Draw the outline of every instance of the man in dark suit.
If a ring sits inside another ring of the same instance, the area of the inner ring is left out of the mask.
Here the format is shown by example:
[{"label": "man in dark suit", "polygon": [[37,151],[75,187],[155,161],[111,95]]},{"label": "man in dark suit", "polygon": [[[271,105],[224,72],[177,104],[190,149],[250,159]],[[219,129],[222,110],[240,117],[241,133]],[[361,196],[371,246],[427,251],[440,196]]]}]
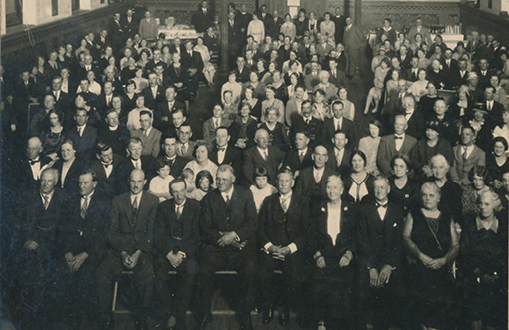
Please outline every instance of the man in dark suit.
[{"label": "man in dark suit", "polygon": [[43,106],[38,108],[36,112],[32,117],[30,122],[29,131],[29,135],[34,136],[42,136],[46,133],[44,132],[49,129],[49,112],[55,109],[55,99],[52,94],[48,94],[44,96],[44,101]]},{"label": "man in dark suit", "polygon": [[206,32],[209,26],[212,26],[213,19],[213,15],[211,10],[208,7],[208,2],[207,0],[203,0],[199,9],[193,14],[192,18],[191,23],[195,28],[195,29],[198,33],[202,33]]},{"label": "man in dark suit", "polygon": [[169,86],[165,91],[165,101],[161,102],[156,106],[154,114],[154,126],[161,131],[164,132],[171,126],[171,120],[172,118],[171,113],[177,108],[181,109],[185,109],[185,104],[176,100],[177,94],[177,89],[173,86]]},{"label": "man in dark suit", "polygon": [[99,292],[99,316],[103,322],[107,323],[108,315],[111,305],[113,290],[113,281],[125,270],[132,271],[140,294],[139,300],[141,307],[133,312],[138,328],[143,328],[152,301],[153,281],[154,276],[152,255],[153,239],[153,228],[159,201],[157,197],[142,190],[146,182],[144,171],[140,169],[134,169],[130,175],[129,186],[129,192],[117,196],[113,199],[110,213],[111,223],[109,230],[108,241],[110,249],[100,265],[97,274],[97,288]]},{"label": "man in dark suit", "polygon": [[338,173],[342,178],[346,178],[346,177],[350,172],[350,163],[351,151],[345,148],[345,147],[348,142],[345,133],[341,131],[337,131],[334,136],[332,141],[334,146],[333,150],[329,151],[328,156],[327,167]]},{"label": "man in dark suit", "polygon": [[149,86],[145,88],[142,92],[145,98],[145,106],[150,109],[155,109],[157,104],[165,100],[164,99],[165,91],[164,87],[158,85],[157,76],[155,73],[151,73],[148,77],[149,82]]},{"label": "man in dark suit", "polygon": [[403,106],[403,101],[406,96],[411,96],[411,94],[407,92],[407,81],[403,79],[398,80],[397,90],[390,93],[387,101],[382,110],[382,120],[384,127],[388,132],[392,132],[392,128],[395,115],[402,114],[406,113]]},{"label": "man in dark suit", "polygon": [[496,89],[491,86],[484,88],[484,100],[481,109],[486,110],[488,113],[486,117],[486,123],[489,125],[490,129],[494,129],[498,125],[502,123],[502,114],[505,110],[504,105],[494,100],[495,93]]},{"label": "man in dark suit", "polygon": [[194,45],[192,41],[187,41],[185,44],[185,50],[181,56],[182,60],[182,64],[186,67],[188,72],[189,80],[188,88],[191,95],[196,95],[198,88],[198,83],[202,76],[204,65],[203,60],[201,54],[197,51],[193,50]]},{"label": "man in dark suit", "polygon": [[[154,235],[155,257],[154,263],[156,300],[158,304],[158,309],[163,310],[165,314],[169,315],[168,328],[185,329],[185,314],[188,309],[194,286],[194,279],[198,271],[197,252],[200,241],[199,222],[201,209],[198,201],[186,198],[186,184],[184,180],[177,179],[170,183],[170,192],[174,198],[160,204],[158,209],[154,227]],[[173,286],[176,290],[175,299],[172,305],[170,290],[168,284],[168,271],[177,271],[177,283]],[[170,305],[175,307],[170,312]]]},{"label": "man in dark suit", "polygon": [[80,108],[76,108],[74,119],[76,123],[75,127],[68,130],[66,134],[68,138],[72,140],[78,157],[86,162],[91,160],[92,158],[97,138],[97,129],[91,125],[87,125],[89,117],[87,109]]},{"label": "man in dark suit", "polygon": [[62,256],[58,254],[57,228],[62,219],[66,202],[66,193],[60,189],[56,187],[58,180],[58,170],[47,168],[41,172],[40,188],[26,191],[19,198],[13,210],[16,221],[12,225],[14,236],[12,243],[16,248],[16,255],[10,263],[18,270],[16,280],[19,286],[24,308],[23,313],[22,328],[33,330],[52,327],[47,323],[52,316],[51,308],[57,304],[54,293],[59,289],[54,283],[58,283],[56,276],[57,272],[57,262]]},{"label": "man in dark suit", "polygon": [[63,112],[63,113],[67,113],[68,112],[68,108],[71,102],[71,98],[68,93],[66,93],[61,90],[62,82],[62,78],[59,76],[54,76],[52,79],[52,88],[50,92],[54,96],[55,102],[55,108]]},{"label": "man in dark suit", "polygon": [[154,167],[154,159],[150,156],[142,155],[143,151],[143,145],[140,139],[136,137],[130,137],[127,149],[127,157],[124,161],[120,163],[118,171],[118,177],[117,181],[118,185],[118,193],[122,193],[129,190],[128,183],[129,177],[131,172],[135,169],[143,169],[148,182],[153,178],[155,170]]},{"label": "man in dark suit", "polygon": [[471,35],[471,39],[468,42],[465,48],[465,51],[471,55],[471,59],[473,64],[476,64],[477,62],[484,53],[485,48],[484,44],[480,41],[478,31],[472,31]]},{"label": "man in dark suit", "polygon": [[308,197],[312,205],[326,198],[326,185],[328,177],[336,173],[333,170],[326,166],[328,159],[328,154],[327,149],[321,145],[317,145],[314,149],[312,157],[314,163],[313,166],[301,170],[296,182],[295,193],[306,196]]},{"label": "man in dark suit", "polygon": [[191,138],[193,135],[192,128],[188,122],[184,122],[180,126],[178,130],[178,139],[176,147],[177,149],[176,154],[190,161],[194,159],[194,148],[198,141],[192,141]]},{"label": "man in dark suit", "polygon": [[39,180],[41,172],[52,159],[47,158],[42,155],[43,148],[41,140],[39,137],[35,136],[28,140],[26,150],[26,158],[21,161],[20,165],[15,168],[18,172],[17,178],[17,182],[19,193],[32,189],[36,189],[39,184]]},{"label": "man in dark suit", "polygon": [[132,9],[128,9],[125,16],[121,20],[121,26],[124,33],[126,37],[133,38],[134,38],[135,34],[138,33],[139,28],[138,26],[139,22],[137,20],[133,15],[133,11]]},{"label": "man in dark suit", "polygon": [[244,83],[248,81],[249,81],[250,70],[246,68],[245,64],[246,62],[245,57],[241,55],[236,58],[236,62],[237,66],[234,70],[236,75],[236,81],[243,84]]},{"label": "man in dark suit", "polygon": [[[338,60],[333,58],[329,58],[328,64],[329,66],[329,83],[330,83],[334,84],[337,88],[344,87],[346,83],[346,77],[345,73],[341,69],[338,64]],[[344,65],[343,68],[344,70]]]},{"label": "man in dark suit", "polygon": [[170,175],[175,178],[179,177],[186,164],[190,161],[178,155],[176,151],[177,149],[177,138],[174,136],[167,136],[162,138],[161,152],[158,159],[163,160],[170,168]]},{"label": "man in dark suit", "polygon": [[[380,175],[374,182],[374,194],[375,200],[369,200],[359,208],[360,214],[357,224],[357,234],[359,262],[358,280],[360,287],[360,306],[373,310],[373,325],[375,329],[386,329],[400,325],[403,304],[404,291],[403,272],[402,268],[404,253],[402,241],[402,235],[405,212],[401,206],[389,202],[388,197],[390,186],[388,179]],[[392,301],[388,305],[386,301]]]},{"label": "man in dark suit", "polygon": [[389,176],[393,174],[393,170],[390,166],[392,158],[398,154],[404,154],[409,156],[410,152],[417,143],[417,140],[411,136],[404,133],[408,127],[405,115],[396,115],[394,122],[394,134],[387,135],[382,137],[379,146],[377,156],[377,165],[380,170],[385,176]]},{"label": "man in dark suit", "polygon": [[61,242],[60,256],[62,268],[62,278],[63,286],[62,290],[63,298],[62,305],[66,311],[66,316],[72,328],[81,326],[81,318],[82,312],[89,322],[95,320],[95,311],[89,306],[96,306],[98,302],[95,280],[95,274],[105,254],[108,229],[108,222],[103,220],[110,207],[110,198],[97,188],[98,184],[98,178],[94,170],[86,170],[78,176],[79,193],[71,198],[66,205],[64,217],[59,225],[59,233]]},{"label": "man in dark suit", "polygon": [[102,118],[106,118],[106,113],[111,107],[114,94],[113,93],[114,89],[113,86],[113,82],[109,81],[105,81],[103,85],[102,92],[97,98],[97,110]]},{"label": "man in dark suit", "polygon": [[412,58],[408,51],[408,50],[407,46],[403,45],[401,45],[397,55],[397,59],[399,60],[402,70],[406,70],[409,66],[410,67],[411,58]]},{"label": "man in dark suit", "polygon": [[61,146],[61,152],[62,159],[57,161],[53,167],[58,170],[59,174],[58,179],[58,184],[60,188],[64,189],[71,195],[75,195],[78,191],[79,187],[78,183],[78,179],[85,164],[82,158],[77,157],[77,153],[76,149],[72,140],[66,140]]},{"label": "man in dark suit", "polygon": [[96,173],[98,185],[98,189],[105,193],[108,197],[112,198],[118,195],[118,181],[117,183],[118,178],[119,166],[124,160],[124,158],[114,152],[111,146],[104,142],[98,142],[95,155],[97,159],[94,160],[91,165],[91,169]]},{"label": "man in dark suit", "polygon": [[335,9],[335,16],[330,19],[335,23],[335,35],[334,33],[335,38],[335,42],[336,44],[340,43],[343,43],[343,40],[346,23],[346,19],[345,16],[341,15],[341,12],[339,7]]},{"label": "man in dark suit", "polygon": [[264,129],[258,129],[255,134],[255,140],[256,146],[253,147],[245,151],[243,164],[244,174],[244,179],[246,183],[253,184],[254,182],[254,176],[253,178],[255,168],[259,167],[263,167],[267,169],[269,183],[274,185],[276,180],[276,174],[281,165],[285,155],[285,153],[275,146],[269,145],[269,133]]},{"label": "man in dark suit", "polygon": [[343,183],[337,174],[329,176],[326,184],[327,194],[327,200],[321,201],[313,207],[311,217],[309,239],[309,246],[314,260],[314,264],[311,272],[310,291],[311,295],[310,300],[311,316],[319,326],[332,325],[339,320],[343,321],[351,319],[353,308],[352,290],[354,277],[354,268],[351,262],[354,257],[355,238],[356,215],[355,208],[350,202],[342,200],[343,190]]},{"label": "man in dark suit", "polygon": [[468,63],[466,59],[459,59],[458,62],[458,67],[450,72],[449,81],[449,85],[456,89],[457,88],[462,85],[468,85],[468,80],[467,80],[469,71],[468,73],[467,69]]},{"label": "man in dark suit", "polygon": [[343,117],[344,104],[338,100],[333,102],[331,106],[334,116],[333,118],[326,118],[324,121],[324,135],[322,141],[329,150],[333,148],[332,142],[331,142],[336,131],[340,130],[340,131],[344,132],[348,140],[346,147],[347,149],[352,150],[357,140],[355,126],[352,121]]},{"label": "man in dark suit", "polygon": [[206,195],[202,200],[201,219],[201,229],[204,249],[200,263],[199,279],[201,284],[201,311],[198,328],[203,330],[211,322],[212,316],[210,311],[214,292],[214,271],[226,268],[235,269],[242,275],[242,288],[237,295],[240,299],[239,317],[242,329],[247,330],[252,329],[251,316],[251,311],[254,306],[257,269],[256,241],[255,236],[258,222],[255,203],[251,192],[243,187],[234,185],[235,175],[231,166],[222,164],[217,170],[216,179],[217,188]]},{"label": "man in dark suit", "polygon": [[[235,65],[235,61],[240,52],[245,33],[241,31],[243,25],[242,21],[236,20],[234,12],[228,12],[228,42],[229,40],[228,49],[228,63],[231,70]],[[247,30],[247,23],[245,27]]]},{"label": "man in dark suit", "polygon": [[478,66],[475,70],[477,74],[479,81],[479,87],[483,89],[489,86],[490,86],[490,80],[492,73],[489,67],[489,63],[487,59],[484,57],[479,59]]},{"label": "man in dark suit", "polygon": [[323,131],[322,121],[312,116],[312,106],[310,100],[304,100],[301,105],[301,116],[295,116],[293,120],[292,125],[290,132],[290,140],[294,141],[296,133],[304,130],[308,132],[310,141],[309,143],[311,148],[317,145],[322,143],[322,139]]},{"label": "man in dark suit", "polygon": [[408,128],[407,128],[405,133],[419,140],[425,137],[425,119],[422,113],[422,109],[421,111],[416,110],[415,98],[411,95],[406,95],[403,100],[403,106],[405,113]]},{"label": "man in dark suit", "polygon": [[231,137],[227,128],[223,126],[221,126],[216,129],[215,136],[215,141],[213,145],[209,159],[217,165],[219,166],[224,164],[229,165],[234,169],[235,173],[241,173],[242,159],[242,154],[240,149],[229,145],[229,142]]},{"label": "man in dark suit", "polygon": [[275,37],[275,33],[279,32],[280,31],[275,31],[274,22],[273,16],[269,13],[267,11],[267,5],[263,4],[260,8],[257,14],[258,18],[264,23],[265,30],[265,34],[271,35],[274,39]]},{"label": "man in dark suit", "polygon": [[260,223],[257,233],[259,246],[261,250],[259,260],[259,266],[261,293],[261,298],[265,305],[263,309],[262,322],[266,324],[272,322],[276,291],[273,281],[274,270],[280,267],[283,271],[283,291],[278,293],[282,295],[282,309],[279,315],[279,322],[282,327],[289,324],[289,307],[299,307],[294,303],[302,300],[298,288],[303,279],[304,246],[307,242],[307,234],[310,211],[308,198],[291,192],[295,182],[292,171],[284,170],[277,177],[278,193],[268,196],[264,201],[261,208],[259,218]]},{"label": "man in dark suit", "polygon": [[161,132],[152,126],[153,120],[153,115],[152,111],[148,110],[142,110],[140,113],[140,119],[141,128],[136,130],[132,132],[132,137],[138,137],[142,141],[143,147],[143,155],[151,156],[154,158],[158,157],[160,150],[160,145],[162,134]]},{"label": "man in dark suit", "polygon": [[451,49],[449,48],[448,47],[444,53],[444,60],[443,58],[441,62],[444,78],[444,84],[445,84],[444,88],[450,90],[454,89],[454,84],[453,73],[457,71],[458,69],[458,61],[452,58],[453,53]]},{"label": "man in dark suit", "polygon": [[414,82],[418,80],[419,63],[419,59],[417,56],[413,56],[410,61],[409,66],[408,68],[404,69],[406,72],[405,76],[409,81]]},{"label": "man in dark suit", "polygon": [[145,68],[148,74],[149,73],[153,73],[157,64],[162,64],[165,71],[167,68],[167,63],[162,60],[161,50],[156,48],[153,51],[152,59],[146,64]]},{"label": "man in dark suit", "polygon": [[115,54],[117,53],[124,43],[125,41],[125,35],[124,31],[122,27],[121,18],[120,12],[116,12],[114,15],[108,22],[109,33],[111,37],[112,47]]},{"label": "man in dark suit", "polygon": [[294,139],[294,145],[292,149],[286,155],[283,163],[282,168],[291,171],[296,179],[302,169],[309,167],[313,165],[313,161],[312,156],[313,150],[309,146],[310,139],[309,138],[309,132],[305,130],[301,130],[296,132]]},{"label": "man in dark suit", "polygon": [[[126,155],[126,151],[128,143],[130,137],[130,133],[124,124],[119,122],[119,114],[115,109],[111,109],[107,111],[105,119],[107,125],[104,125],[99,131],[97,140],[103,142],[107,144],[113,149],[113,153],[117,154],[123,157],[127,156]],[[115,98],[119,98],[118,96]]]},{"label": "man in dark suit", "polygon": [[181,63],[181,55],[178,53],[173,53],[173,63],[169,66],[167,70],[168,76],[171,82],[177,89],[177,100],[188,103],[190,96],[190,90],[189,81],[190,83],[189,71],[187,67]]}]

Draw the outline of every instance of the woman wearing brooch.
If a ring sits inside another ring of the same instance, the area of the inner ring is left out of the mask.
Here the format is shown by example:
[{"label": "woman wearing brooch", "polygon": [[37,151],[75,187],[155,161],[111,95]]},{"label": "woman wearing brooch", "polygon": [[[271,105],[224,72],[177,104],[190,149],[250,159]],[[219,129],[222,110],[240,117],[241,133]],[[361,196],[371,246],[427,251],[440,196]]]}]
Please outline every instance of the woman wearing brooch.
[{"label": "woman wearing brooch", "polygon": [[[351,325],[352,305],[351,289],[354,277],[354,269],[352,261],[354,257],[355,231],[356,217],[354,211],[354,205],[342,199],[344,186],[339,176],[331,174],[326,183],[327,200],[317,203],[312,212],[310,227],[310,248],[314,260],[310,260],[312,269],[310,286],[312,313],[313,318],[318,324],[318,328],[323,327],[331,322],[339,322],[346,328]],[[331,309],[332,301],[337,302],[339,309]]]}]

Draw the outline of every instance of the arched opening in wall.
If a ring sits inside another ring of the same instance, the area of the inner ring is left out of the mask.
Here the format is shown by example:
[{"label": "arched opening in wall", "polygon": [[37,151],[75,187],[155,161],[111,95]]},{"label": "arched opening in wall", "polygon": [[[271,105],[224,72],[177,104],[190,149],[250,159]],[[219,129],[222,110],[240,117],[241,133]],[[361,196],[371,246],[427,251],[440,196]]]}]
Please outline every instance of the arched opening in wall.
[{"label": "arched opening in wall", "polygon": [[23,24],[23,23],[22,0],[5,0],[6,16],[6,27],[10,27],[18,25]]}]

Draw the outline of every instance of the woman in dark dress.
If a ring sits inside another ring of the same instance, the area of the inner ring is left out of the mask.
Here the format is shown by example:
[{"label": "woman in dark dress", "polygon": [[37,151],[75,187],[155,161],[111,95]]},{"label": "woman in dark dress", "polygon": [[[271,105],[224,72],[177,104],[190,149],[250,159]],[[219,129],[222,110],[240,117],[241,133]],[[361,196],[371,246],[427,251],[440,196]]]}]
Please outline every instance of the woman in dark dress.
[{"label": "woman in dark dress", "polygon": [[455,222],[461,222],[461,204],[462,188],[458,183],[451,181],[448,177],[450,166],[446,159],[443,155],[438,154],[438,155],[432,157],[430,162],[433,175],[430,181],[435,182],[441,190],[441,198],[439,204],[439,209],[443,211],[448,210]]},{"label": "woman in dark dress", "polygon": [[418,199],[419,183],[409,178],[408,175],[413,166],[408,156],[402,154],[394,157],[391,162],[391,167],[394,171],[394,176],[389,179],[390,187],[390,191],[388,197],[391,202],[398,205],[402,205],[406,211],[407,211],[418,205]]},{"label": "woman in dark dress", "polygon": [[427,121],[426,123],[425,138],[420,140],[412,150],[410,154],[410,157],[418,178],[425,180],[432,176],[432,172],[429,166],[429,163],[432,157],[438,154],[443,155],[447,160],[449,164],[453,164],[454,156],[451,145],[448,140],[444,139],[440,136],[440,127],[436,121]]},{"label": "woman in dark dress", "polygon": [[48,125],[41,137],[41,141],[43,142],[43,154],[49,156],[50,158],[55,159],[61,150],[61,146],[64,142],[66,140],[66,136],[63,134],[64,132],[63,122],[64,116],[62,112],[55,109],[51,109],[47,115],[48,121]]},{"label": "woman in dark dress", "polygon": [[254,138],[257,128],[257,122],[255,118],[251,115],[251,106],[248,102],[243,102],[240,107],[239,114],[235,120],[231,125],[229,129],[231,138],[230,141],[230,145],[232,145],[242,149],[243,150],[247,150],[255,145]]},{"label": "woman in dark dress", "polygon": [[487,155],[486,164],[489,174],[490,178],[492,179],[491,183],[493,187],[497,190],[501,189],[503,180],[502,179],[502,174],[509,172],[509,158],[507,155],[507,150],[509,149],[508,142],[504,137],[499,136],[493,139],[493,152]]},{"label": "woman in dark dress", "polygon": [[439,88],[434,83],[430,81],[427,85],[428,94],[420,98],[419,103],[419,107],[425,119],[431,115],[435,113],[433,109],[435,101],[439,98],[438,92],[437,91]]},{"label": "woman in dark dress", "polygon": [[507,305],[508,279],[507,275],[508,265],[507,236],[508,238],[507,223],[497,213],[502,207],[499,196],[493,191],[489,190],[482,193],[479,197],[480,212],[467,220],[463,229],[461,237],[461,253],[458,265],[458,277],[464,286],[466,314],[471,324],[471,329],[507,329]]},{"label": "woman in dark dress", "polygon": [[421,197],[422,207],[418,207],[411,210],[406,219],[403,235],[404,244],[411,256],[409,267],[409,279],[412,283],[410,295],[410,302],[415,313],[416,321],[420,324],[422,329],[445,329],[449,327],[447,322],[450,318],[451,304],[454,300],[454,284],[449,271],[459,252],[459,244],[455,226],[450,214],[447,210],[443,211],[438,209],[441,191],[437,184],[432,182],[422,184],[421,191]]},{"label": "woman in dark dress", "polygon": [[373,195],[373,187],[374,177],[366,172],[366,166],[367,160],[365,154],[361,151],[357,150],[351,153],[350,162],[351,173],[344,181],[344,199],[355,204],[360,204],[362,200],[371,198]]},{"label": "woman in dark dress", "polygon": [[264,115],[267,121],[259,127],[266,130],[269,134],[269,138],[270,144],[277,147],[283,151],[289,151],[291,144],[285,129],[284,125],[277,120],[280,116],[279,109],[274,107],[270,107],[265,111]]}]

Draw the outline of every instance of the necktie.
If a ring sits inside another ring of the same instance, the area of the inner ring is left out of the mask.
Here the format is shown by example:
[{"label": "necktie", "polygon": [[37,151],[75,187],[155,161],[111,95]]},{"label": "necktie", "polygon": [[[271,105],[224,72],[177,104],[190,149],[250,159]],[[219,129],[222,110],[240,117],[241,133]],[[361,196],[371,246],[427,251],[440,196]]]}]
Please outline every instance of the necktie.
[{"label": "necktie", "polygon": [[44,194],[43,195],[42,194],[44,201],[44,203],[43,204],[46,211],[48,207],[50,202],[49,198],[50,197]]},{"label": "necktie", "polygon": [[177,210],[176,215],[177,219],[180,219],[182,212],[182,206],[178,205],[180,206],[177,206]]},{"label": "necktie", "polygon": [[214,128],[216,128],[217,129],[219,125],[218,123],[218,119],[215,119],[214,122]]},{"label": "necktie", "polygon": [[488,102],[488,108],[487,106],[489,112],[490,111],[492,110],[492,102]]},{"label": "necktie", "polygon": [[135,196],[134,200],[132,204],[132,208],[134,212],[135,211],[136,212],[138,208],[138,196]]},{"label": "necktie", "polygon": [[80,211],[81,218],[83,219],[85,218],[88,207],[88,198],[86,197],[82,197],[84,200],[83,204]]},{"label": "necktie", "polygon": [[314,175],[315,182],[318,183],[319,183],[321,178],[320,179],[320,175],[318,171],[316,171]]},{"label": "necktie", "polygon": [[226,195],[225,198],[226,209],[228,209],[230,205],[230,200],[229,195]]},{"label": "necktie", "polygon": [[304,153],[305,152],[301,151],[299,153],[299,160],[301,164],[304,158]]},{"label": "necktie", "polygon": [[185,155],[186,151],[186,149],[185,145],[182,145],[181,148],[181,154],[184,155]]},{"label": "necktie", "polygon": [[56,92],[54,93],[55,99],[58,103],[59,97],[59,92]]},{"label": "necktie", "polygon": [[467,159],[467,147],[465,146],[463,147],[464,149],[462,156],[463,161],[466,161]]},{"label": "necktie", "polygon": [[309,118],[306,118],[305,121],[308,126],[310,122]]},{"label": "necktie", "polygon": [[147,129],[146,131],[145,129],[144,133],[145,137],[148,137],[148,133],[149,134]]},{"label": "necktie", "polygon": [[264,150],[263,152],[263,156],[264,160],[267,160],[268,159],[268,155],[267,150]]},{"label": "necktie", "polygon": [[281,208],[282,208],[284,213],[286,213],[288,210],[287,204],[286,203],[288,198],[283,196],[281,196]]},{"label": "necktie", "polygon": [[77,128],[78,134],[81,138],[82,134],[82,128],[80,127]]}]

